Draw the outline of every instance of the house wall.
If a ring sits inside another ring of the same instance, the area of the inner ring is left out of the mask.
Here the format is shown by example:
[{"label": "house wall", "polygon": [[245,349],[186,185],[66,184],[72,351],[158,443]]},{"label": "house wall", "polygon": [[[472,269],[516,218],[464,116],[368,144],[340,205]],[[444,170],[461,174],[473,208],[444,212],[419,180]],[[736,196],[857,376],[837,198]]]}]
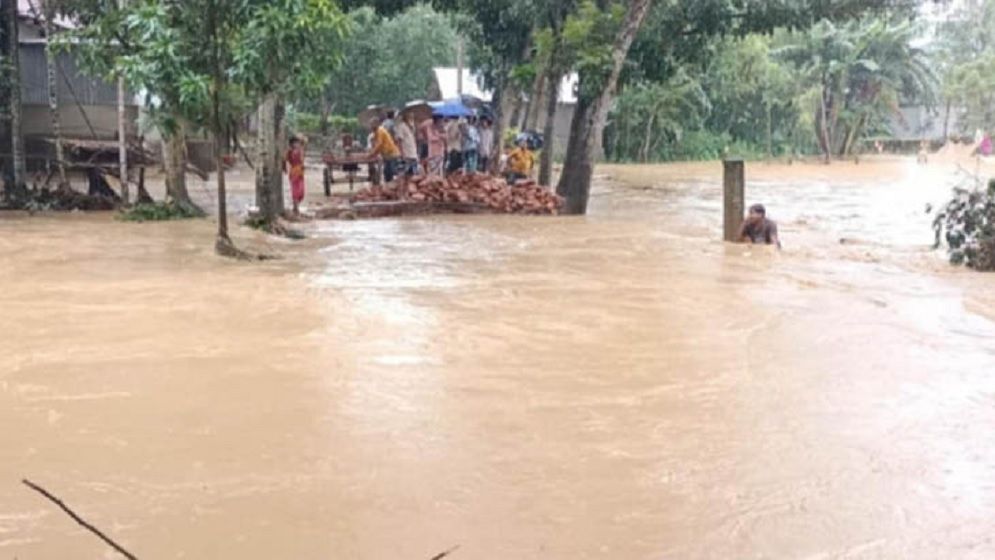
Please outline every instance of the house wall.
[{"label": "house wall", "polygon": [[931,110],[921,106],[914,107],[902,107],[899,114],[893,115],[890,120],[890,129],[894,140],[910,142],[924,140],[939,142],[945,141],[944,132],[948,135],[960,133],[959,112],[955,109],[951,110],[948,120],[945,108]]},{"label": "house wall", "polygon": [[43,37],[41,26],[29,23],[22,19],[19,19],[18,26],[18,36],[20,40],[31,39],[37,39]]},{"label": "house wall", "polygon": [[[61,52],[58,56],[58,63],[60,70],[56,75],[59,102],[65,104],[78,102],[84,105],[103,105],[117,107],[117,89],[116,84],[92,77],[82,72],[77,63],[75,55],[70,52]],[[22,41],[20,52],[22,103],[28,105],[35,104],[48,105],[48,82],[44,42],[32,42],[26,43]]]},{"label": "house wall", "polygon": [[[62,103],[59,108],[59,117],[62,134],[66,137],[87,138],[95,138],[82,115],[84,110],[96,134],[96,139],[108,140],[117,138],[117,108],[106,106],[84,106],[82,110],[74,104],[69,105]],[[51,136],[52,130],[48,105],[24,105],[22,112],[24,121],[24,133],[25,137],[36,136]],[[126,107],[126,125],[129,137],[136,134],[135,126],[138,116],[138,107]]]}]

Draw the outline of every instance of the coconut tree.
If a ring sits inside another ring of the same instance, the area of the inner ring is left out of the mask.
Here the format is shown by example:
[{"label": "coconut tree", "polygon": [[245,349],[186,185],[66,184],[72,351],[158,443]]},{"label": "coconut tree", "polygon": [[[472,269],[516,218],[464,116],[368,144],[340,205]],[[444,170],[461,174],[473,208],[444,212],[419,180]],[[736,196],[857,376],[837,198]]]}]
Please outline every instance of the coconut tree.
[{"label": "coconut tree", "polygon": [[863,134],[873,126],[886,126],[890,116],[900,115],[899,105],[903,101],[919,102],[933,107],[938,83],[927,53],[914,44],[920,34],[918,28],[910,21],[894,22],[883,19],[872,19],[840,26],[824,21],[807,33],[794,35],[791,43],[775,52],[779,56],[793,63],[810,87],[806,95],[813,105],[816,140],[827,163],[833,155],[845,156],[850,154]]}]

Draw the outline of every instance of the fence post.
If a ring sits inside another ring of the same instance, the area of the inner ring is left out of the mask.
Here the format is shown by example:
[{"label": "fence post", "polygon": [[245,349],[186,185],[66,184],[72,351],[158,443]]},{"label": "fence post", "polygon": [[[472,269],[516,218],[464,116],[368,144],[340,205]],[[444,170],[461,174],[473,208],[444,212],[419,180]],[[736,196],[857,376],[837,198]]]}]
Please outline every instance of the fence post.
[{"label": "fence post", "polygon": [[724,240],[728,242],[738,242],[740,229],[744,218],[745,208],[745,165],[742,158],[728,158],[723,161],[724,173],[723,188],[724,234]]}]

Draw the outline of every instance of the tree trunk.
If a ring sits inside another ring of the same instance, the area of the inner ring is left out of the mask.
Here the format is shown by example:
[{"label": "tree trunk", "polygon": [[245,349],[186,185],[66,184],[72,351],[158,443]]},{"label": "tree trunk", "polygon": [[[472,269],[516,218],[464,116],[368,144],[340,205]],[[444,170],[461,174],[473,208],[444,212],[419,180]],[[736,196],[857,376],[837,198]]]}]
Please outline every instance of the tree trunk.
[{"label": "tree trunk", "polygon": [[[129,177],[128,164],[128,157],[126,115],[125,103],[126,95],[126,91],[124,79],[119,77],[117,81],[117,117],[118,139],[118,158],[121,189],[121,196],[123,200],[123,204],[128,205],[130,201],[128,177]],[[118,8],[123,10],[127,0],[117,0],[117,4]]]},{"label": "tree trunk", "polygon": [[204,216],[205,212],[191,201],[186,184],[186,168],[187,164],[186,149],[186,138],[184,127],[178,120],[175,130],[169,131],[164,127],[160,127],[162,138],[162,152],[165,176],[167,198],[178,206],[197,216]]},{"label": "tree trunk", "polygon": [[44,29],[46,37],[45,51],[48,103],[52,130],[59,187],[64,188],[68,187],[68,182],[66,174],[63,143],[61,131],[61,123],[59,115],[58,89],[57,72],[58,56],[54,48],[54,27],[53,22],[55,15],[54,6],[51,0],[44,0]]},{"label": "tree trunk", "polygon": [[524,108],[524,101],[522,97],[520,89],[514,86],[508,87],[512,103],[512,110],[510,115],[509,124],[510,127],[521,129],[522,119],[522,115]]},{"label": "tree trunk", "polygon": [[832,149],[828,127],[828,114],[825,88],[820,97],[820,105],[819,112],[816,124],[818,128],[817,132],[820,146],[824,156],[824,162],[828,165],[831,161],[831,151]]},{"label": "tree trunk", "polygon": [[145,166],[138,167],[137,197],[136,204],[154,204],[154,200],[148,192],[145,186]]},{"label": "tree trunk", "polygon": [[[8,112],[9,106],[9,83],[6,72],[7,68],[6,61],[8,57],[7,24],[7,15],[6,2],[0,4],[0,146],[4,146],[4,153],[6,149],[5,143],[10,137]],[[3,194],[2,188],[7,180],[6,154],[0,154],[0,200]]]},{"label": "tree trunk", "polygon": [[330,116],[334,107],[328,100],[326,94],[323,94],[321,100],[319,129],[322,136],[328,136],[330,132]]},{"label": "tree trunk", "polygon": [[[272,153],[274,167],[277,171],[275,175],[271,176],[271,198],[281,215],[285,210],[285,204],[283,183],[284,175],[282,171],[284,156],[284,152],[288,145],[288,132],[285,125],[286,107],[283,97],[277,97],[277,102],[274,117],[275,134],[276,140],[276,150]],[[307,149],[305,145],[304,149],[305,153]]]},{"label": "tree trunk", "polygon": [[612,50],[612,66],[611,71],[598,96],[594,98],[579,99],[571,126],[571,134],[563,169],[556,191],[566,199],[565,212],[571,214],[585,214],[589,198],[595,158],[601,145],[601,138],[622,68],[632,43],[642,24],[652,4],[652,0],[631,0],[622,26],[617,33]]},{"label": "tree trunk", "polygon": [[524,128],[532,130],[538,129],[538,121],[543,108],[542,100],[545,92],[547,79],[546,70],[542,68],[542,71],[538,73],[533,85],[529,106],[526,116],[526,123]]},{"label": "tree trunk", "polygon": [[211,0],[207,16],[207,38],[211,43],[212,65],[210,130],[213,141],[216,170],[218,226],[214,251],[220,256],[237,257],[241,254],[229,237],[226,192],[226,179],[223,158],[227,136],[226,131],[226,122],[222,115],[221,93],[225,84],[218,33],[217,19],[217,11],[221,9],[217,2]]},{"label": "tree trunk", "polygon": [[767,156],[769,160],[772,160],[774,156],[773,151],[773,147],[772,136],[773,132],[772,115],[772,107],[770,103],[766,103],[766,140]]},{"label": "tree trunk", "polygon": [[866,123],[866,115],[862,115],[848,133],[842,149],[841,157],[852,155],[854,145],[856,141],[860,136]]},{"label": "tree trunk", "polygon": [[949,128],[951,109],[951,100],[947,99],[945,108],[945,112],[943,130],[943,135],[944,143],[948,142],[949,136]]},{"label": "tree trunk", "polygon": [[272,224],[282,212],[282,203],[279,207],[273,184],[279,184],[282,192],[282,170],[276,163],[278,158],[276,154],[280,151],[277,144],[278,138],[276,119],[278,96],[274,92],[265,95],[258,109],[257,157],[255,178],[256,204],[259,210],[259,216],[266,224]]},{"label": "tree trunk", "polygon": [[19,53],[19,43],[16,4],[16,0],[4,0],[3,5],[6,16],[5,20],[6,26],[7,50],[10,56],[8,68],[8,75],[10,127],[10,141],[11,145],[13,185],[8,186],[10,190],[8,196],[25,190],[27,177],[23,131],[23,119],[21,97],[21,79]]},{"label": "tree trunk", "polygon": [[518,124],[518,128],[523,131],[529,129],[529,118],[532,111],[532,107],[534,106],[534,98],[530,96],[528,99],[524,101],[524,105],[521,111],[521,118]]},{"label": "tree trunk", "polygon": [[551,67],[547,74],[547,79],[550,85],[548,88],[545,121],[543,131],[544,145],[540,156],[539,177],[538,175],[539,184],[546,186],[551,185],[553,161],[555,146],[555,122],[558,105],[559,86],[562,76],[557,69]]},{"label": "tree trunk", "polygon": [[839,127],[840,103],[831,92],[828,100],[829,116],[829,122],[827,130],[828,137],[827,140],[830,147],[829,156],[835,151],[835,146],[840,142],[839,133]]},{"label": "tree trunk", "polygon": [[215,245],[216,254],[226,257],[246,260],[250,258],[248,254],[242,251],[235,246],[228,233],[228,222],[226,192],[226,177],[224,165],[224,157],[227,146],[227,135],[226,127],[220,119],[220,100],[217,92],[222,86],[221,73],[216,73],[214,83],[215,88],[213,107],[215,114],[212,137],[213,135],[215,163],[217,168],[216,177],[218,201],[218,227]]},{"label": "tree trunk", "polygon": [[223,131],[216,130],[214,136],[214,148],[215,162],[217,166],[216,178],[218,201],[218,223],[217,240],[219,244],[224,243],[231,244],[228,232],[228,223],[226,193],[226,180],[223,161],[224,149],[224,138]]},{"label": "tree trunk", "polygon": [[656,116],[654,112],[650,116],[647,120],[644,132],[644,139],[640,157],[642,163],[648,163],[650,146],[652,141],[652,131]]},{"label": "tree trunk", "polygon": [[505,130],[508,128],[510,99],[508,99],[511,89],[507,84],[508,81],[507,72],[499,71],[503,73],[500,75],[493,94],[495,102],[494,107],[493,140],[492,150],[489,160],[489,170],[492,174],[496,174],[500,171],[501,158],[503,151],[503,138]]}]

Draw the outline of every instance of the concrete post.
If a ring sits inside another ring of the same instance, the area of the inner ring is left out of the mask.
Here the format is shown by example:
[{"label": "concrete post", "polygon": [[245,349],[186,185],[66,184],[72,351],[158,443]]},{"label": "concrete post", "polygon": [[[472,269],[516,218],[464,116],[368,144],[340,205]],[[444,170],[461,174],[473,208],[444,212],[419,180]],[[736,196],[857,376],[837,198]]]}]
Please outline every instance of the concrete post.
[{"label": "concrete post", "polygon": [[745,210],[745,164],[741,158],[729,158],[724,160],[723,202],[724,222],[724,240],[728,242],[738,242],[740,229],[744,218]]}]

